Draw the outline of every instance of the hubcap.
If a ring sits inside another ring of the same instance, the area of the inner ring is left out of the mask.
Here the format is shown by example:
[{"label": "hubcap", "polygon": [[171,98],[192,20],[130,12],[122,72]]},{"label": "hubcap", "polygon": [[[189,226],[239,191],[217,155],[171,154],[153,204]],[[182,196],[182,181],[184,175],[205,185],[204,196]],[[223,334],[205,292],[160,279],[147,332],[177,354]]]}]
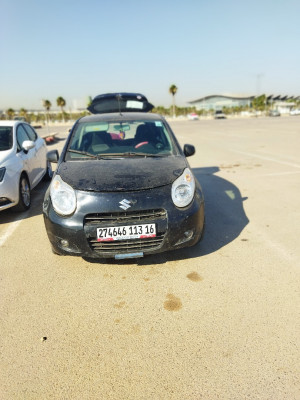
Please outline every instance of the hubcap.
[{"label": "hubcap", "polygon": [[27,207],[30,205],[30,191],[28,183],[26,179],[24,177],[21,182],[21,194],[24,205]]}]

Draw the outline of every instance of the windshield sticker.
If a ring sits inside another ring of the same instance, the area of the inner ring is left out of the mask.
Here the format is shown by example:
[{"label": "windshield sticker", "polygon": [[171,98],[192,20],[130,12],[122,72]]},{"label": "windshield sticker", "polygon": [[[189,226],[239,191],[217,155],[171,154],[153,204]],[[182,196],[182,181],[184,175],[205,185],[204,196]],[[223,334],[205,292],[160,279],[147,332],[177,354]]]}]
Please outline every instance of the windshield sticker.
[{"label": "windshield sticker", "polygon": [[142,109],[143,107],[143,102],[136,101],[132,100],[126,102],[126,107],[129,108],[135,108]]},{"label": "windshield sticker", "polygon": [[160,121],[155,121],[155,125],[158,127],[162,127],[162,122]]}]

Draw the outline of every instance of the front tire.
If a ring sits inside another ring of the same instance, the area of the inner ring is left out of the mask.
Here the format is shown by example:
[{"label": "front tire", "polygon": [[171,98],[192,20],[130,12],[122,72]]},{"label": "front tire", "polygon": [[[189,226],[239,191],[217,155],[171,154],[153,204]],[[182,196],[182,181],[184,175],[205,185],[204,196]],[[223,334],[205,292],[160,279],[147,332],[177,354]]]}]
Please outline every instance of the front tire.
[{"label": "front tire", "polygon": [[31,204],[31,198],[30,187],[28,179],[26,175],[22,175],[20,179],[19,186],[19,201],[17,205],[15,207],[15,211],[20,212],[21,212],[25,211],[29,209]]}]

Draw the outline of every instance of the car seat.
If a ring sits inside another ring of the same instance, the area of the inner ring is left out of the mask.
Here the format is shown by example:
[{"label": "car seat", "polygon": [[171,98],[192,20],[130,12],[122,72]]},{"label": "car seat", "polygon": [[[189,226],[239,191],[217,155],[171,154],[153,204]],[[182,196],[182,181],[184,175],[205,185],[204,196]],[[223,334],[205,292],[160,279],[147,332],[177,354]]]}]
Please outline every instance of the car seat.
[{"label": "car seat", "polygon": [[104,152],[110,148],[113,144],[112,138],[111,138],[110,134],[105,131],[96,131],[92,132],[89,132],[90,139],[89,144],[87,151],[93,154],[98,154]]},{"label": "car seat", "polygon": [[134,140],[134,144],[135,146],[141,143],[154,144],[153,141],[153,135],[151,131],[148,126],[144,125],[139,125],[136,131],[135,137]]}]

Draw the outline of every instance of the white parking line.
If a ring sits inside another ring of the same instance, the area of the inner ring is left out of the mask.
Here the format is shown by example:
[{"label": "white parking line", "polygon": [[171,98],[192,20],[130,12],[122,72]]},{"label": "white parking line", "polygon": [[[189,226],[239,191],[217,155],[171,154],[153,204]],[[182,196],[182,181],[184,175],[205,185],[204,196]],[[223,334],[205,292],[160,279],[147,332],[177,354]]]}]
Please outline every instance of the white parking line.
[{"label": "white parking line", "polygon": [[[299,259],[298,258],[293,252],[293,250],[287,248],[284,244],[279,242],[272,238],[271,237],[270,233],[267,232],[262,229],[261,230],[261,226],[252,222],[251,225],[254,229],[257,235],[260,239],[260,241],[263,241],[266,248],[273,250],[275,254],[283,260],[290,262],[296,262],[294,261]],[[293,264],[294,267],[298,268],[297,264]]]},{"label": "white parking line", "polygon": [[10,236],[12,235],[17,228],[18,226],[22,221],[23,220],[16,220],[18,221],[11,222],[8,227],[8,228],[0,238],[0,247],[2,247]]},{"label": "white parking line", "polygon": [[281,172],[273,173],[263,174],[260,176],[276,176],[289,175],[300,174],[300,171],[290,171],[288,172]]},{"label": "white parking line", "polygon": [[285,162],[287,161],[281,161],[275,158],[270,157],[266,157],[258,155],[254,153],[243,152],[241,151],[231,149],[231,151],[236,153],[248,156],[255,158],[262,159],[262,160],[271,161],[280,164],[290,166],[296,168],[300,168],[300,165],[295,163]]}]

